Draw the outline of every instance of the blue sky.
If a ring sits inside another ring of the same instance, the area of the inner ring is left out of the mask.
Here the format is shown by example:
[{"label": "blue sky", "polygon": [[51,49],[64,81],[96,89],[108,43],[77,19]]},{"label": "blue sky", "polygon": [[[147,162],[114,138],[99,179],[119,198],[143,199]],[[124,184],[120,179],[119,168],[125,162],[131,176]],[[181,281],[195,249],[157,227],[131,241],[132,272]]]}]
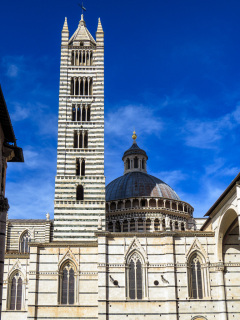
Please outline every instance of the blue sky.
[{"label": "blue sky", "polygon": [[[150,1],[135,0],[127,1],[89,0],[84,2],[86,8],[85,21],[90,32],[95,36],[98,17],[101,17],[105,38],[105,173],[107,183],[123,174],[122,154],[132,143],[131,135],[134,127],[138,135],[137,144],[146,151],[149,157],[148,164],[148,172],[158,177],[170,185],[184,201],[189,202],[195,209],[195,216],[201,218],[240,170],[239,156],[240,116],[240,66],[239,62],[240,46],[239,36],[240,32],[240,1],[186,0]],[[10,204],[9,218],[44,218],[48,211],[53,219],[54,182],[56,170],[57,125],[61,29],[66,15],[71,36],[77,27],[81,12],[77,1],[50,0],[20,1],[13,0],[1,3],[0,26],[0,81],[8,107],[19,146],[24,149],[25,163],[13,163],[8,165],[7,182],[7,194]]]}]

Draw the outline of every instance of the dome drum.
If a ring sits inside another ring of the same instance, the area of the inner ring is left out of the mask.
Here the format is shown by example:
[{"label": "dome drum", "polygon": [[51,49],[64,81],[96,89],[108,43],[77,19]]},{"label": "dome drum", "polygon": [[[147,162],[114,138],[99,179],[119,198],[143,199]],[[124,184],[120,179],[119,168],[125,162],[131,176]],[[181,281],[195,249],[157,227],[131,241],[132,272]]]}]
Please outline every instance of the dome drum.
[{"label": "dome drum", "polygon": [[182,218],[171,215],[159,214],[147,214],[143,216],[142,214],[133,214],[127,215],[123,215],[109,216],[106,221],[107,231],[112,232],[141,232],[145,233],[150,232],[158,232],[173,231],[177,232],[181,231],[185,231],[191,228],[190,224],[188,225],[187,219]]},{"label": "dome drum", "polygon": [[178,215],[192,217],[193,213],[193,207],[187,203],[179,200],[175,200],[166,198],[158,198],[142,197],[137,198],[132,198],[122,199],[111,201],[106,202],[106,211],[107,215],[118,212],[135,211],[147,211],[151,210],[165,212],[170,213],[168,212],[173,212]]}]

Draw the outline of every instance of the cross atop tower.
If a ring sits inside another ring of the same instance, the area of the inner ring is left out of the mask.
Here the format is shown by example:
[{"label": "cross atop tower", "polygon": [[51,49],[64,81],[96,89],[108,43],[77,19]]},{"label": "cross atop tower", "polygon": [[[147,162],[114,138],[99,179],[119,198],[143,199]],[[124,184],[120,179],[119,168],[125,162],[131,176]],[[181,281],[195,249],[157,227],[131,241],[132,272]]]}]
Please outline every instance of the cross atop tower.
[{"label": "cross atop tower", "polygon": [[82,14],[83,16],[83,12],[87,10],[86,9],[83,5],[83,1],[81,5],[80,3],[79,5],[80,6],[82,10]]}]

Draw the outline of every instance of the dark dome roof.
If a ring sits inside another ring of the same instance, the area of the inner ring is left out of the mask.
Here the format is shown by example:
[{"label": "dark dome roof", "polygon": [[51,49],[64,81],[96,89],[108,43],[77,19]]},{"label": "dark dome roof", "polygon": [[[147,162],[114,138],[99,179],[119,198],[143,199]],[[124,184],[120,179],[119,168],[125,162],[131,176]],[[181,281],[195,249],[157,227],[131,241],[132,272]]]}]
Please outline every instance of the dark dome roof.
[{"label": "dark dome roof", "polygon": [[146,173],[140,172],[130,172],[116,179],[109,183],[106,187],[106,201],[110,201],[135,197],[161,197],[173,199],[180,200],[179,196],[176,193],[172,188],[165,183],[159,179]]},{"label": "dark dome roof", "polygon": [[143,155],[148,158],[146,152],[138,147],[137,143],[135,141],[130,148],[124,152],[123,159],[126,156],[134,154],[139,154]]}]

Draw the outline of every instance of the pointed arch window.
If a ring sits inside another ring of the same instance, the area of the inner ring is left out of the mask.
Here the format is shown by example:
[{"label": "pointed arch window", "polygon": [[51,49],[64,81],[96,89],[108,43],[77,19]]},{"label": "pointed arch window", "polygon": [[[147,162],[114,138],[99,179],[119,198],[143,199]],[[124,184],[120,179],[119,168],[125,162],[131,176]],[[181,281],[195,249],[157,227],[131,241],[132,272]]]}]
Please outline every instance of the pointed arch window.
[{"label": "pointed arch window", "polygon": [[24,231],[21,236],[20,238],[19,245],[19,252],[22,253],[29,253],[30,247],[29,249],[29,244],[31,241],[31,237],[29,231]]},{"label": "pointed arch window", "polygon": [[60,298],[59,300],[61,304],[72,305],[75,303],[76,299],[76,291],[77,293],[76,286],[77,282],[76,277],[76,269],[73,263],[69,261],[65,263],[61,269],[60,274]]},{"label": "pointed arch window", "polygon": [[203,259],[198,253],[194,253],[190,259],[189,262],[188,266],[189,286],[189,297],[193,299],[202,299],[209,296],[209,283],[208,268],[206,264],[204,263]]},{"label": "pointed arch window", "polygon": [[23,277],[21,273],[22,272],[16,271],[13,275],[9,277],[8,282],[8,292],[7,309],[10,310],[22,310],[23,308],[23,296],[24,288]]},{"label": "pointed arch window", "polygon": [[126,267],[127,277],[126,294],[127,298],[134,300],[140,300],[146,297],[147,290],[146,287],[147,278],[146,273],[146,267],[143,263],[143,259],[142,258],[138,252],[134,252],[131,256]]}]

